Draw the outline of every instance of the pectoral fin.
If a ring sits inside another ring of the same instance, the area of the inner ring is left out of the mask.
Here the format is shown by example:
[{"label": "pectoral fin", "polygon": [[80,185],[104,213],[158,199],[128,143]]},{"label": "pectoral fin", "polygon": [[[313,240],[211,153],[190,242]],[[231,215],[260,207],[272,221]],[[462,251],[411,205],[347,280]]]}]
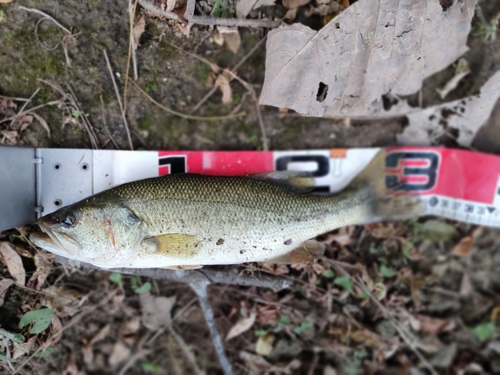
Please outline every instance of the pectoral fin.
[{"label": "pectoral fin", "polygon": [[200,241],[194,236],[188,234],[176,233],[172,233],[146,238],[141,243],[141,247],[149,252],[168,256],[183,257],[190,257],[196,255],[199,249]]},{"label": "pectoral fin", "polygon": [[281,256],[273,258],[267,260],[268,263],[281,264],[288,264],[301,263],[301,264],[313,262],[315,258],[323,254],[325,249],[325,245],[316,241],[311,240],[303,242],[300,246]]}]

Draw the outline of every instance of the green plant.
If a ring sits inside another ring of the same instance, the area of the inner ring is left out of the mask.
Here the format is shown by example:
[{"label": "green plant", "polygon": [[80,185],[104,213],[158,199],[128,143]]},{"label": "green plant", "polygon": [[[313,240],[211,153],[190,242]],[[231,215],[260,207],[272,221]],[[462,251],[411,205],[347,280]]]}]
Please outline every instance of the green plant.
[{"label": "green plant", "polygon": [[30,334],[36,334],[42,332],[49,327],[54,313],[52,309],[46,308],[41,308],[43,309],[29,311],[23,315],[21,319],[19,324],[19,328],[23,328],[33,323],[29,331]]}]

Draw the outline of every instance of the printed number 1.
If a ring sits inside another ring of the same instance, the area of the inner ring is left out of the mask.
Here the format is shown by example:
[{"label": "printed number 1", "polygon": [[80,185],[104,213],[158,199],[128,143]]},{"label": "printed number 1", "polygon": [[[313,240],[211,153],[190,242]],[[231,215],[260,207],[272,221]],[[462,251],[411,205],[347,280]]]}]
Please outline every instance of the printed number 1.
[{"label": "printed number 1", "polygon": [[186,157],[184,156],[172,156],[168,157],[164,157],[159,159],[159,166],[162,167],[168,165],[169,167],[169,172],[170,174],[181,173],[185,173],[186,171]]}]

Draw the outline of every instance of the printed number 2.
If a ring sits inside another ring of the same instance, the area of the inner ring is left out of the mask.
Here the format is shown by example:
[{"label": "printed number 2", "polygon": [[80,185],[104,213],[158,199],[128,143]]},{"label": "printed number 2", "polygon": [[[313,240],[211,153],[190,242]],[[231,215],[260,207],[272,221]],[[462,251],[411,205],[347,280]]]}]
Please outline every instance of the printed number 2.
[{"label": "printed number 2", "polygon": [[[386,187],[390,189],[404,191],[424,191],[429,190],[435,187],[437,179],[437,175],[439,164],[439,155],[431,152],[394,152],[386,155],[386,168],[391,169],[400,169],[395,175],[389,172],[386,178]],[[401,167],[401,162],[406,160],[423,161],[427,161],[427,166],[405,166]],[[426,177],[426,181],[421,183],[409,183],[404,181],[410,176],[422,176]]]},{"label": "printed number 2", "polygon": [[164,157],[159,159],[159,166],[162,167],[168,165],[169,167],[169,172],[170,174],[181,173],[185,173],[186,171],[186,157],[184,156],[172,156],[168,157]]},{"label": "printed number 2", "polygon": [[[314,162],[318,165],[315,171],[311,171],[311,177],[323,177],[328,175],[330,171],[330,161],[328,157],[321,155],[296,155],[294,156],[285,156],[279,157],[276,161],[276,171],[287,171],[289,163],[295,163]],[[316,186],[314,189],[315,192],[330,193],[330,186]]]}]

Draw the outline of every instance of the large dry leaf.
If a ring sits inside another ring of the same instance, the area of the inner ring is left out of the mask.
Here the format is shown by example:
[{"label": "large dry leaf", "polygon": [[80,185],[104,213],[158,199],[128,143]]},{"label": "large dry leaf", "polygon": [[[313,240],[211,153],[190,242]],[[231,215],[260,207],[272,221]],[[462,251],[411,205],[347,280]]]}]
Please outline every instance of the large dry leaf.
[{"label": "large dry leaf", "polygon": [[301,24],[282,27],[270,32],[267,43],[266,72],[260,103],[283,108],[290,108],[300,113],[312,116],[384,116],[409,113],[414,110],[401,100],[388,110],[384,109],[384,95],[407,95],[417,92],[421,87],[423,79],[443,69],[461,56],[467,49],[465,44],[470,28],[470,23],[477,0],[456,1],[445,12],[437,0],[359,0],[317,32]]},{"label": "large dry leaf", "polygon": [[236,14],[238,18],[246,18],[250,12],[254,9],[257,9],[261,7],[268,6],[274,6],[276,0],[239,0],[236,5]]},{"label": "large dry leaf", "polygon": [[17,252],[13,249],[9,243],[5,242],[0,242],[0,254],[1,254],[10,274],[16,283],[23,285],[25,285],[25,276],[26,278],[25,270],[23,266],[21,258]]},{"label": "large dry leaf", "polygon": [[36,290],[40,290],[49,274],[52,268],[53,260],[56,256],[47,252],[41,252],[34,255],[34,261],[37,268],[27,283],[28,287],[32,288]]},{"label": "large dry leaf", "polygon": [[481,89],[480,94],[440,105],[427,108],[407,115],[409,124],[397,138],[399,144],[412,145],[429,145],[434,144],[437,138],[446,133],[448,128],[453,128],[458,130],[458,135],[457,142],[464,146],[470,146],[477,132],[487,121],[496,102],[500,96],[500,70],[485,83]]}]

